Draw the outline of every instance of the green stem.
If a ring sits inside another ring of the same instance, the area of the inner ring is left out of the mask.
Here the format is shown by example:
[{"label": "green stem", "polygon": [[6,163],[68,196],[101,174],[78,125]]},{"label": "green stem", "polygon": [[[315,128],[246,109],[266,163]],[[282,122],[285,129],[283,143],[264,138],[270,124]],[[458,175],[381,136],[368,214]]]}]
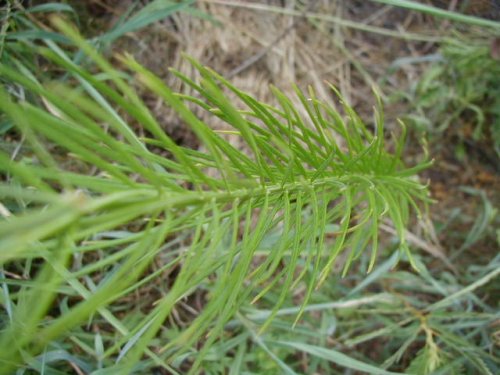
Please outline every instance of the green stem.
[{"label": "green stem", "polygon": [[457,12],[450,11],[427,5],[408,0],[370,0],[372,1],[394,6],[408,9],[432,15],[433,16],[467,24],[486,27],[491,27],[500,30],[500,22],[462,14]]}]

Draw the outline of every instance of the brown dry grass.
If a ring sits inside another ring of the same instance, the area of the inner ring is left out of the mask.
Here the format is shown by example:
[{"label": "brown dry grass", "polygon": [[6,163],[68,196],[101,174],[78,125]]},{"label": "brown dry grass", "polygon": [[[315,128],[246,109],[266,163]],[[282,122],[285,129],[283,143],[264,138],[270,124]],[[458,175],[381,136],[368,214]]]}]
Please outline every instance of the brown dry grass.
[{"label": "brown dry grass", "polygon": [[[236,87],[269,104],[276,104],[268,85],[275,85],[293,99],[293,83],[303,90],[311,84],[319,98],[331,101],[335,98],[328,86],[328,82],[338,87],[347,101],[367,120],[371,119],[374,100],[371,87],[377,87],[385,99],[395,90],[406,89],[419,75],[422,65],[410,64],[401,67],[396,74],[388,74],[392,62],[403,57],[414,57],[431,52],[435,44],[400,38],[401,31],[430,35],[429,30],[440,31],[435,29],[433,21],[421,15],[404,10],[364,1],[315,0],[302,2],[292,0],[244,1],[222,0],[205,0],[198,3],[198,9],[212,19],[205,19],[185,13],[180,13],[120,40],[115,50],[124,50],[135,55],[138,60],[164,79],[177,91],[191,94],[191,90],[167,71],[171,67],[196,80],[197,71],[182,57],[182,52],[193,57],[231,80]],[[195,147],[194,139],[173,114],[159,102],[149,103],[163,121],[167,131],[179,143]],[[354,23],[362,27],[373,27],[391,31],[400,37],[388,37],[358,30],[330,20],[304,16],[305,14],[332,17]],[[202,119],[218,129],[224,129],[224,125],[209,114],[198,112]],[[393,127],[396,116],[402,112],[400,108],[389,108],[388,125]],[[128,2],[122,1],[119,5],[126,9]],[[117,16],[122,13],[119,7],[114,9]],[[384,90],[380,90],[379,83],[383,83]],[[294,12],[295,16],[282,13]]]},{"label": "brown dry grass", "polygon": [[[411,48],[403,41],[352,30],[325,20],[311,20],[304,17],[279,14],[273,7],[282,7],[291,11],[296,5],[294,1],[272,1],[264,2],[229,2],[224,4],[213,1],[200,2],[198,8],[217,22],[182,13],[135,34],[119,47],[133,53],[139,60],[163,78],[176,90],[189,94],[192,92],[168,72],[168,68],[173,67],[189,77],[196,78],[197,71],[180,54],[185,53],[229,78],[235,86],[266,103],[276,104],[268,85],[275,85],[293,99],[293,83],[304,89],[312,85],[319,98],[331,100],[333,96],[327,83],[336,85],[350,104],[369,119],[374,101],[371,90],[386,73],[389,66],[398,57],[411,54]],[[361,24],[383,25],[389,18],[394,26],[399,22],[409,27],[413,21],[403,12],[376,5],[357,4],[353,6],[341,1],[317,0],[310,3],[300,11],[331,15],[346,19],[353,18]],[[166,121],[168,131],[175,134],[181,126],[159,102],[152,106]],[[199,112],[203,119],[217,128],[225,128],[220,122],[214,122],[213,117]],[[414,79],[415,74],[412,68],[399,78],[405,81]],[[249,5],[261,4],[262,9],[258,10],[239,7]],[[401,85],[400,81],[393,84]]]}]

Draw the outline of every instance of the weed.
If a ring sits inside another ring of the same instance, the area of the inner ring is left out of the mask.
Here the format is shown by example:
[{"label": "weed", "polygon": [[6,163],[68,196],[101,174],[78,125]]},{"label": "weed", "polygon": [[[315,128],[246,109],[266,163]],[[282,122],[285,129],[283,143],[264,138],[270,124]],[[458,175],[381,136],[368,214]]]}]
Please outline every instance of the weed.
[{"label": "weed", "polygon": [[[3,65],[0,69],[8,88],[15,84],[39,97],[44,107],[16,99],[3,90],[0,105],[28,142],[30,151],[15,160],[2,153],[3,184],[1,191],[4,207],[13,214],[1,222],[0,259],[6,272],[24,274],[27,280],[12,295],[5,280],[12,311],[1,338],[3,373],[72,341],[93,354],[107,371],[139,371],[144,353],[151,361],[168,366],[189,354],[197,342],[204,342],[190,368],[195,372],[225,332],[225,325],[250,301],[258,301],[277,288],[275,307],[258,329],[264,332],[292,290],[304,279],[306,291],[295,321],[303,315],[313,290],[326,280],[339,256],[343,256],[343,275],[369,244],[372,250],[368,271],[375,265],[378,245],[378,225],[385,216],[391,219],[400,238],[399,252],[412,261],[404,233],[411,209],[428,200],[426,189],[411,176],[429,165],[425,163],[406,169],[401,160],[403,138],[392,155],[385,150],[382,112],[377,111],[375,134],[370,133],[352,109],[344,103],[345,121],[333,107],[296,91],[310,117],[302,119],[290,101],[278,89],[272,89],[282,108],[270,107],[241,92],[222,77],[192,61],[203,77],[199,84],[173,71],[201,97],[178,96],[158,78],[127,56],[120,59],[146,88],[169,104],[193,130],[208,151],[204,153],[179,147],[168,137],[119,71],[67,25],[57,20],[57,25],[103,72],[90,73],[67,58],[60,49],[38,48],[39,54],[75,78],[76,86],[43,83]],[[251,156],[236,149],[193,114],[185,102],[193,102],[228,123],[249,148]],[[167,320],[195,290],[207,290],[203,306],[188,328]],[[138,293],[158,284],[159,294],[147,303],[145,312],[121,307],[131,293]],[[114,340],[101,339],[99,356],[85,332],[88,325],[99,332],[113,331]],[[152,138],[139,139],[121,112],[148,131]],[[174,161],[152,154],[148,144],[163,148],[174,156]],[[222,89],[234,92],[247,108],[236,108],[227,98]],[[175,270],[179,270],[171,285],[162,285],[162,276]],[[326,224],[335,225],[334,241],[326,241]],[[58,159],[74,160],[77,166],[66,170]],[[267,254],[259,264],[252,265],[259,251]],[[48,144],[57,145],[57,154],[47,152]],[[158,342],[164,329],[171,333]],[[205,173],[215,169],[218,177]],[[367,367],[352,359],[355,366]],[[180,245],[175,238],[186,238]],[[151,269],[161,259],[157,270]]]},{"label": "weed", "polygon": [[450,131],[460,136],[461,144],[466,140],[478,141],[488,135],[498,156],[500,156],[500,63],[492,57],[491,45],[489,41],[470,42],[457,39],[447,40],[442,46],[440,50],[441,59],[432,65],[424,74],[408,98],[413,108],[413,112],[406,116],[406,121],[421,131],[425,131],[435,137],[451,127]]}]

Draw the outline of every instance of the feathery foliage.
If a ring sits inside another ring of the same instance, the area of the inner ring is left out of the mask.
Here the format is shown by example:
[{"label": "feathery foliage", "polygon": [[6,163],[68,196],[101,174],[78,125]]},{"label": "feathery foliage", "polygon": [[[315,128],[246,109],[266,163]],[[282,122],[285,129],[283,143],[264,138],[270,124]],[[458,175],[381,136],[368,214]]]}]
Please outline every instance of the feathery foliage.
[{"label": "feathery foliage", "polygon": [[[100,369],[100,374],[141,372],[144,360],[171,370],[185,361],[193,373],[225,334],[228,322],[245,306],[266,296],[270,290],[279,291],[274,308],[259,327],[261,333],[269,326],[291,290],[301,283],[307,288],[294,322],[299,322],[314,289],[323,284],[337,261],[342,260],[343,275],[366,248],[371,249],[370,271],[377,257],[379,223],[386,218],[392,221],[400,239],[398,253],[413,260],[403,234],[411,213],[428,200],[426,188],[413,177],[430,162],[407,168],[401,160],[405,138],[394,139],[394,152],[387,151],[381,107],[376,110],[374,130],[370,130],[347,104],[341,101],[345,118],[334,107],[297,90],[303,109],[299,110],[277,88],[271,88],[280,106],[276,108],[254,100],[213,71],[192,61],[202,77],[199,83],[172,71],[198,94],[194,97],[175,93],[153,74],[126,55],[120,59],[141,85],[169,105],[195,133],[206,152],[183,148],[174,143],[131,86],[125,73],[119,71],[69,26],[56,20],[57,25],[99,68],[86,70],[72,61],[60,48],[39,48],[36,52],[71,76],[65,83],[40,81],[34,76],[1,64],[0,110],[13,122],[26,143],[25,151],[13,158],[5,152],[0,152],[2,218],[0,222],[0,265],[7,272],[23,271],[24,279],[4,289],[10,295],[0,339],[0,373],[9,373],[20,366],[35,366],[37,355],[63,349],[68,343],[79,342],[84,348],[94,344],[100,354],[94,363],[80,364],[89,371]],[[197,290],[207,290],[203,307],[187,328],[170,319],[177,305]],[[248,153],[237,149],[192,112],[193,104],[209,112],[232,127],[232,132],[246,145]],[[119,307],[130,296],[150,289],[158,291],[140,318]],[[90,328],[111,332],[112,341],[88,343],[86,332]],[[36,100],[31,103],[12,94],[21,90]],[[237,104],[228,99],[227,91],[240,98]]]}]

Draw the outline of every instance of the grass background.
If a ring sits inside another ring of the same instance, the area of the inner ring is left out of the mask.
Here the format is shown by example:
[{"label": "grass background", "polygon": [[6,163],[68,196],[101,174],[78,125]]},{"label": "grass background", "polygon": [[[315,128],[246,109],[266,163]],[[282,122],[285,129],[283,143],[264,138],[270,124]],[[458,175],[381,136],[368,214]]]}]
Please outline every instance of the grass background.
[{"label": "grass background", "polygon": [[[432,167],[420,175],[422,182],[429,178],[432,195],[437,201],[426,215],[410,224],[407,238],[422,272],[418,274],[402,261],[395,269],[396,257],[390,255],[398,245],[391,223],[382,223],[381,241],[383,247],[376,266],[368,276],[369,253],[342,279],[340,267],[314,294],[300,322],[291,328],[307,289],[300,286],[293,290],[263,335],[258,331],[280,297],[280,289],[273,290],[256,305],[243,307],[226,326],[224,339],[213,344],[200,365],[203,373],[284,373],[324,374],[392,371],[417,374],[498,373],[498,294],[499,238],[497,209],[499,200],[499,115],[498,6],[493,2],[422,2],[418,5],[439,7],[418,9],[414,2],[399,2],[400,7],[387,1],[240,2],[224,1],[180,2],[91,1],[50,4],[23,14],[15,1],[4,7],[2,30],[2,64],[18,67],[24,66],[46,78],[68,79],[53,65],[35,57],[26,46],[53,43],[64,46],[76,63],[92,69],[92,65],[70,42],[49,24],[47,14],[58,11],[74,21],[94,46],[111,58],[114,53],[126,51],[166,81],[174,90],[190,96],[195,92],[169,72],[170,66],[194,80],[200,72],[180,56],[182,51],[222,74],[238,87],[267,103],[276,104],[268,84],[274,85],[293,97],[293,82],[303,89],[312,84],[320,99],[334,100],[326,82],[333,83],[367,123],[371,124],[375,101],[370,89],[375,85],[384,101],[386,129],[399,133],[396,118],[402,118],[408,125],[409,136],[404,157],[410,164],[420,160],[422,139],[427,139],[426,151],[436,160]],[[41,355],[27,359],[20,373],[103,373],[115,362],[117,354],[134,345],[138,337],[123,345],[107,319],[97,318],[62,341],[51,344]],[[159,259],[148,272],[163,272],[161,282],[146,285],[122,300],[113,315],[128,311],[127,326],[140,325],[168,284],[177,279],[179,270],[161,268],[171,260]],[[178,334],[172,327],[188,328],[204,308],[212,286],[208,283],[175,306],[161,335],[150,343],[151,348],[161,347]],[[142,99],[161,122],[165,132],[180,145],[194,149],[202,147],[194,134],[175,113],[141,87],[137,88]],[[2,269],[2,321],[7,321],[17,300],[18,291],[32,283],[31,264],[10,264]],[[181,357],[163,368],[145,356],[138,364],[137,373],[185,373],[193,363],[193,356]],[[2,148],[13,159],[23,154],[24,142],[6,120],[1,122]],[[217,118],[197,109],[196,114],[225,137],[231,145],[248,153],[247,146]],[[97,261],[112,262],[102,255],[96,259],[78,259],[82,267]],[[125,231],[107,234],[117,241],[127,236]],[[71,300],[56,301],[62,311]],[[10,210],[2,204],[2,216],[7,217]],[[84,280],[90,289],[95,280]],[[183,242],[182,234],[171,241]],[[150,138],[146,131],[140,137]]]}]

